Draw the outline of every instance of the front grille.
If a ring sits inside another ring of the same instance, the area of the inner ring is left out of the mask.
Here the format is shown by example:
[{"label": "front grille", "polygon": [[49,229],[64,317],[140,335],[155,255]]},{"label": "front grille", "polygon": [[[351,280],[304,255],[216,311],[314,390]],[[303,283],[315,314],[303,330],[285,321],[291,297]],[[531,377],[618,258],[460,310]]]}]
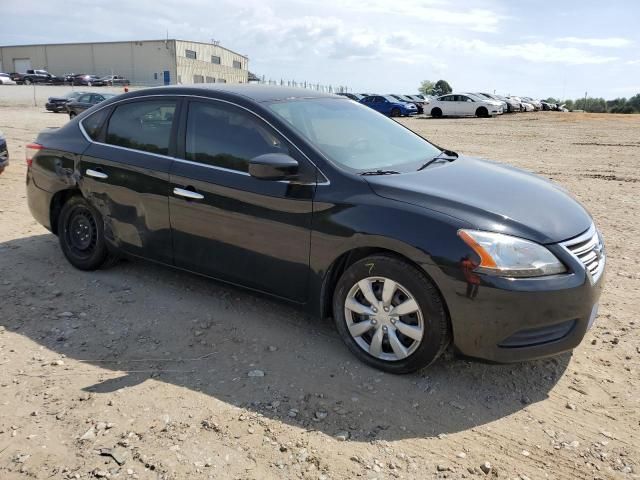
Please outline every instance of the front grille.
[{"label": "front grille", "polygon": [[576,324],[576,320],[570,320],[561,323],[534,328],[521,330],[502,341],[498,346],[504,348],[517,348],[535,346],[541,345],[562,339],[568,335]]},{"label": "front grille", "polygon": [[604,271],[605,261],[605,254],[604,245],[599,233],[593,224],[592,224],[588,231],[581,235],[573,239],[563,242],[562,245],[576,258],[582,263],[590,274],[595,284]]}]

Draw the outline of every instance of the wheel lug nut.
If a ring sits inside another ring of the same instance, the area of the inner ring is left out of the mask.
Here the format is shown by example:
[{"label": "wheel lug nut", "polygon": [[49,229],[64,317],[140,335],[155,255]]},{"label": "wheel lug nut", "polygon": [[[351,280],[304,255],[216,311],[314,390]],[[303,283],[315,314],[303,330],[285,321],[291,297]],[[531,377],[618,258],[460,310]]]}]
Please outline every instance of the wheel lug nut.
[{"label": "wheel lug nut", "polygon": [[376,307],[372,307],[372,311],[375,313],[377,313],[377,311],[378,311]]},{"label": "wheel lug nut", "polygon": [[388,312],[389,311],[389,307],[385,306],[384,309],[385,312]]},{"label": "wheel lug nut", "polygon": [[396,323],[396,319],[391,319],[391,323],[394,324]]},{"label": "wheel lug nut", "polygon": [[371,323],[372,325],[376,325],[377,324],[377,320],[373,319],[372,318]]},{"label": "wheel lug nut", "polygon": [[387,326],[383,326],[383,331],[386,332],[387,332],[388,329]]}]

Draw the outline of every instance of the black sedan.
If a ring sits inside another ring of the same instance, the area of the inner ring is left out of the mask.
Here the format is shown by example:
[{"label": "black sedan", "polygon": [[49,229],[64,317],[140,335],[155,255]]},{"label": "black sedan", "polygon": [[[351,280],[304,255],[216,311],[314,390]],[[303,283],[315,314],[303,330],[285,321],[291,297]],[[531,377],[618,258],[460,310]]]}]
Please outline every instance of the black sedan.
[{"label": "black sedan", "polygon": [[96,75],[86,74],[79,74],[71,77],[71,84],[75,86],[103,86],[108,85],[103,79]]},{"label": "black sedan", "polygon": [[89,92],[76,91],[72,91],[63,96],[57,97],[49,97],[47,102],[45,105],[46,110],[56,113],[63,111],[67,111],[66,105],[70,102],[85,94],[89,94]]},{"label": "black sedan", "polygon": [[218,85],[203,87],[163,87],[124,94],[88,110],[59,129],[43,131],[27,149],[27,186],[29,207],[35,219],[58,236],[62,251],[70,263],[81,270],[93,270],[109,264],[120,255],[144,258],[273,295],[301,306],[319,318],[333,316],[339,334],[353,353],[368,364],[396,374],[412,371],[432,363],[451,341],[462,354],[503,362],[543,357],[576,348],[593,323],[604,281],[605,259],[602,239],[587,211],[565,191],[542,178],[508,166],[460,155],[432,144],[396,122],[343,97],[306,90],[255,85]]},{"label": "black sedan", "polygon": [[5,169],[9,163],[9,156],[7,142],[4,134],[0,130],[0,175]]},{"label": "black sedan", "polygon": [[80,113],[91,107],[116,96],[115,94],[107,93],[94,93],[86,92],[76,98],[66,103],[65,107],[68,112],[71,119]]}]

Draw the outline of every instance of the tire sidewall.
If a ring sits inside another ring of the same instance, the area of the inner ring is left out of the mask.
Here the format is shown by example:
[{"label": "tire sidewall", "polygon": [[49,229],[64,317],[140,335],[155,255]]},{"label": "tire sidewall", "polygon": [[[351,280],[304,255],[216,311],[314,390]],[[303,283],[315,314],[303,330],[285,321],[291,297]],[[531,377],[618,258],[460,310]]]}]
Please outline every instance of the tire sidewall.
[{"label": "tire sidewall", "polygon": [[[83,197],[75,196],[68,200],[63,206],[58,219],[58,235],[61,248],[68,261],[75,267],[82,270],[94,270],[100,267],[105,261],[108,255],[108,251],[104,236],[104,224],[101,216],[98,211],[87,202]],[[96,245],[91,255],[85,258],[81,258],[74,253],[67,242],[67,236],[69,220],[77,207],[81,207],[86,209],[92,214],[96,227]]]},{"label": "tire sidewall", "polygon": [[[381,256],[368,257],[355,263],[345,271],[336,286],[333,298],[333,314],[338,332],[351,351],[362,361],[376,368],[392,373],[408,373],[426,367],[438,358],[449,342],[448,320],[438,290],[429,278],[413,266],[400,259],[382,254]],[[358,280],[373,276],[386,277],[398,282],[412,294],[421,308],[425,332],[421,343],[414,353],[405,359],[397,361],[385,361],[371,356],[359,346],[348,331],[344,310],[344,301],[349,291]]]}]

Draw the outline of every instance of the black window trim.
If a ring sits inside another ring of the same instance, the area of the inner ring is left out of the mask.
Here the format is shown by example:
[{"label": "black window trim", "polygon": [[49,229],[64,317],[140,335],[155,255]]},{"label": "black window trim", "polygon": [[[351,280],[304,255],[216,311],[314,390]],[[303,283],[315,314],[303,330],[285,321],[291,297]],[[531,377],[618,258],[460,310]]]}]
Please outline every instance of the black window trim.
[{"label": "black window trim", "polygon": [[[293,142],[283,132],[262,116],[248,108],[228,100],[198,95],[182,94],[153,94],[132,98],[128,98],[116,101],[100,107],[93,113],[106,108],[111,108],[107,118],[101,129],[101,134],[106,132],[106,127],[115,108],[119,104],[158,98],[176,98],[181,100],[174,118],[178,118],[178,121],[174,123],[172,133],[172,142],[176,142],[178,135],[178,129],[182,127],[186,120],[186,115],[183,119],[183,111],[187,111],[181,107],[186,100],[195,99],[199,99],[222,102],[238,107],[257,117],[268,125],[280,135],[302,155],[316,170],[317,174],[315,184],[318,186],[331,184],[329,177]],[[194,162],[174,156],[166,155],[143,151],[106,143],[103,141],[98,141],[91,139],[84,128],[83,122],[87,117],[78,120],[78,126],[86,141],[104,146],[110,147],[143,154],[155,156],[179,162],[198,165],[217,170],[226,170],[238,174],[248,175],[248,173],[235,170],[231,170],[220,167]],[[280,182],[290,183],[290,180],[280,180]],[[184,127],[186,130],[186,123]]]}]

